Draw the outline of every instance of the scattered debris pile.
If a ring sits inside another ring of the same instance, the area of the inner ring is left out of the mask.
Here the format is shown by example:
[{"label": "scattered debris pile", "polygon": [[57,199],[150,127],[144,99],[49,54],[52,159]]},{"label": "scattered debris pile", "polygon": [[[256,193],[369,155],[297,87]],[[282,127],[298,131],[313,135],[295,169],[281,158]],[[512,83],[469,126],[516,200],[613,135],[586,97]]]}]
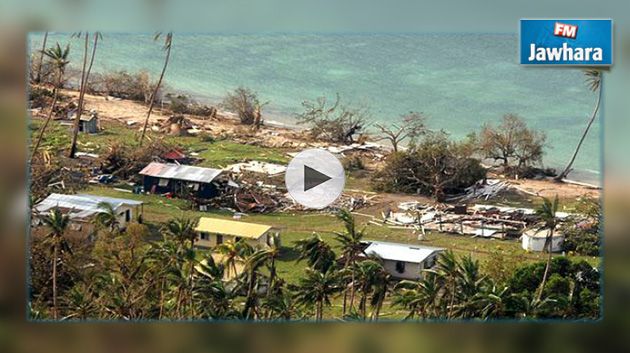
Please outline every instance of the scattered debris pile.
[{"label": "scattered debris pile", "polygon": [[[470,207],[464,204],[460,205],[452,205],[440,204],[432,205],[415,202],[403,202],[398,205],[398,212],[388,210],[382,213],[382,223],[395,228],[410,228],[420,232],[424,235],[426,230],[464,235],[470,235],[474,237],[513,238],[519,237],[524,231],[537,225],[540,220],[534,209],[496,206],[492,205],[474,205]],[[565,212],[558,212],[557,216],[561,221],[571,215]],[[370,223],[378,223],[375,219]]]},{"label": "scattered debris pile", "polygon": [[186,118],[182,115],[174,115],[163,121],[159,130],[161,132],[166,133],[173,136],[185,136],[189,134],[189,130],[191,130],[195,128],[190,120]]},{"label": "scattered debris pile", "polygon": [[239,163],[230,165],[225,169],[231,172],[240,174],[246,171],[256,173],[265,174],[269,176],[276,176],[282,174],[286,172],[287,167],[282,165],[264,162],[258,161],[248,161],[250,162]]}]

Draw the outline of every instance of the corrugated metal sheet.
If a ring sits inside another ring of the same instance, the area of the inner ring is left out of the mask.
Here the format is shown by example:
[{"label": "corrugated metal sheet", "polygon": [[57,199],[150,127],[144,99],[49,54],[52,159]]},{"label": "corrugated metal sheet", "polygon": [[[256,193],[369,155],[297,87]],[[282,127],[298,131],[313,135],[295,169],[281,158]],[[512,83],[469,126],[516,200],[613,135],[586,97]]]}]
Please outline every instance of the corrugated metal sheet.
[{"label": "corrugated metal sheet", "polygon": [[375,255],[385,260],[402,261],[412,263],[421,263],[434,253],[444,249],[439,248],[427,247],[416,245],[379,242],[372,242],[365,250],[366,255]]},{"label": "corrugated metal sheet", "polygon": [[167,164],[152,162],[138,174],[167,179],[173,179],[196,182],[209,183],[213,181],[223,170],[209,168],[172,164]]},{"label": "corrugated metal sheet", "polygon": [[202,217],[199,221],[196,231],[214,234],[220,234],[239,237],[255,239],[259,238],[273,227],[266,225],[219,219]]},{"label": "corrugated metal sheet", "polygon": [[103,211],[98,206],[100,202],[105,202],[111,205],[115,210],[123,205],[137,206],[143,203],[140,201],[84,194],[72,195],[59,194],[53,193],[35,206],[35,210],[39,213],[45,213],[56,207],[72,210],[69,215],[73,218],[85,218]]}]

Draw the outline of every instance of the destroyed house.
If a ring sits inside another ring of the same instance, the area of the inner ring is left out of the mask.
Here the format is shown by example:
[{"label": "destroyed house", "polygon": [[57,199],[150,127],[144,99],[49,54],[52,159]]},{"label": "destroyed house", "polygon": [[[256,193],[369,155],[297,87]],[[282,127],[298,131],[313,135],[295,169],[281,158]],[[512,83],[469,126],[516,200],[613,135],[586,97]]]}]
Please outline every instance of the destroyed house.
[{"label": "destroyed house", "polygon": [[368,256],[374,256],[382,260],[384,268],[393,277],[401,279],[418,279],[422,277],[423,270],[432,268],[435,264],[437,257],[444,249],[411,244],[390,243],[386,242],[370,241],[366,242],[367,246],[364,250],[364,254]]},{"label": "destroyed house", "polygon": [[69,216],[70,220],[69,231],[70,235],[91,236],[95,230],[95,226],[94,222],[96,215],[105,211],[101,203],[106,203],[110,205],[117,215],[118,226],[123,229],[131,222],[137,219],[142,213],[143,204],[141,201],[108,197],[84,194],[73,195],[59,194],[53,193],[42,201],[35,205],[33,214],[32,225],[37,227],[42,225],[41,217],[48,214],[52,209],[57,208]]},{"label": "destroyed house", "polygon": [[145,192],[156,193],[160,194],[171,193],[177,195],[192,195],[196,197],[208,199],[217,196],[223,184],[228,182],[219,179],[222,170],[209,168],[174,164],[167,164],[152,162],[142,170],[139,174],[143,176],[143,184]]}]

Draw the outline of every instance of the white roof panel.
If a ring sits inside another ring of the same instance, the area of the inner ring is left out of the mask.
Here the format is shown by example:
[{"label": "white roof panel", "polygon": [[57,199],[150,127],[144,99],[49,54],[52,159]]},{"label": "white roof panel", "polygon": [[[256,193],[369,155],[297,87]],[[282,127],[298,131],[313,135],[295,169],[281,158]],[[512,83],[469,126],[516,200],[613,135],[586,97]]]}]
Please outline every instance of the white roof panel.
[{"label": "white roof panel", "polygon": [[152,162],[143,169],[139,174],[160,178],[181,180],[194,182],[211,183],[223,170],[193,166]]},{"label": "white roof panel", "polygon": [[380,242],[372,242],[365,250],[366,255],[375,255],[385,260],[401,261],[413,263],[420,263],[436,252],[442,251],[443,249],[410,244],[404,244]]},{"label": "white roof panel", "polygon": [[56,207],[73,210],[75,212],[70,212],[70,216],[74,218],[85,218],[102,211],[98,205],[102,202],[106,202],[116,209],[123,205],[129,205],[134,206],[143,204],[141,201],[108,197],[84,194],[73,195],[59,194],[53,193],[35,206],[35,210],[39,213],[44,213]]}]

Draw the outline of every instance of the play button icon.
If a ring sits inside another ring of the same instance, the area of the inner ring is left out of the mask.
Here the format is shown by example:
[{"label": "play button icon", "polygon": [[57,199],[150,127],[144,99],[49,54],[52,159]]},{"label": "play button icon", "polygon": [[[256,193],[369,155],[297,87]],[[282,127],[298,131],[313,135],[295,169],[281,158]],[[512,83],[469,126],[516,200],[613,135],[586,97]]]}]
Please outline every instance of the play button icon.
[{"label": "play button icon", "polygon": [[331,179],[332,178],[316,170],[304,164],[304,190],[305,192]]},{"label": "play button icon", "polygon": [[334,155],[327,151],[322,149],[308,149],[299,153],[292,159],[287,168],[285,176],[285,183],[289,193],[295,201],[308,208],[320,209],[324,208],[336,200],[342,193],[345,183],[345,173],[343,167],[338,159]]}]

